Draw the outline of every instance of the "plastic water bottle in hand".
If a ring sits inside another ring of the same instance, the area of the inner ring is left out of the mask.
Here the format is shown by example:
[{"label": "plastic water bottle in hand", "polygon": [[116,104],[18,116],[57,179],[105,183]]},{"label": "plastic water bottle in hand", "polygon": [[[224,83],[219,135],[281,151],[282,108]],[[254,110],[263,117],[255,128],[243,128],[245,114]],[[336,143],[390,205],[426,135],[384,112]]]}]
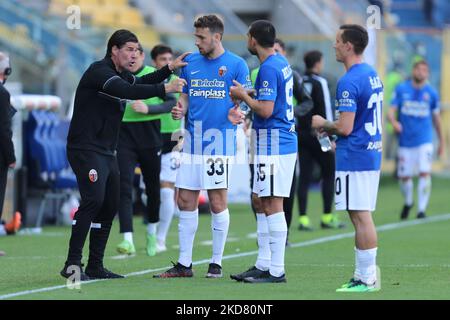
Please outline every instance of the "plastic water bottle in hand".
[{"label": "plastic water bottle in hand", "polygon": [[239,105],[240,110],[245,114],[243,115],[247,115],[250,112],[250,108],[245,102],[241,102]]},{"label": "plastic water bottle in hand", "polygon": [[321,132],[323,133],[317,133],[317,138],[320,144],[322,152],[327,152],[331,150],[332,148],[332,144],[330,139],[327,133],[325,132]]}]

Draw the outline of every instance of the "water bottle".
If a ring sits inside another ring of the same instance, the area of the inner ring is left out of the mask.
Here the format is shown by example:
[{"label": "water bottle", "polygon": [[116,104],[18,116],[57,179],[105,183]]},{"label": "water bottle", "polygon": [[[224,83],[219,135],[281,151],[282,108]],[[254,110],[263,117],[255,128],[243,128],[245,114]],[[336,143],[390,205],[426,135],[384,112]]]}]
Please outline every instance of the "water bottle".
[{"label": "water bottle", "polygon": [[323,132],[317,134],[317,138],[320,144],[322,152],[327,152],[331,150],[332,148],[331,140],[327,134],[328,133]]},{"label": "water bottle", "polygon": [[241,102],[239,105],[240,110],[245,114],[243,115],[246,115],[251,111],[249,106],[244,102]]}]

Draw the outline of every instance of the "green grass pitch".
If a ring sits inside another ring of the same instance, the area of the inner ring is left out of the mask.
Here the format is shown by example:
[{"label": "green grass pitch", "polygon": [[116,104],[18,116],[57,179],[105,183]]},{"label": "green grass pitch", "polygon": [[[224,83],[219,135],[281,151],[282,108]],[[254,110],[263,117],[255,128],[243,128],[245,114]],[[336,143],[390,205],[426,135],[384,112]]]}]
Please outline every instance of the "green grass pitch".
[{"label": "green grass pitch", "polygon": [[[377,263],[381,273],[381,292],[360,294],[336,293],[335,290],[352,276],[354,266],[353,229],[345,213],[339,213],[342,220],[347,223],[347,228],[339,230],[319,230],[319,220],[322,207],[319,192],[310,192],[309,213],[315,228],[314,232],[301,232],[297,230],[297,213],[296,209],[290,230],[289,239],[293,246],[286,249],[285,265],[288,282],[284,284],[263,284],[259,285],[238,283],[229,278],[229,274],[244,271],[256,261],[256,239],[247,236],[256,230],[255,220],[248,205],[230,205],[231,222],[223,265],[224,278],[219,279],[205,279],[205,275],[211,252],[210,216],[201,214],[194,249],[194,277],[187,279],[153,279],[152,275],[170,266],[170,262],[178,259],[177,238],[177,220],[172,223],[167,244],[169,250],[154,257],[147,257],[144,252],[145,238],[145,227],[139,217],[135,219],[135,244],[138,252],[134,258],[118,259],[115,248],[121,239],[118,229],[118,221],[115,220],[105,255],[105,266],[113,271],[129,275],[125,279],[95,282],[81,285],[81,289],[70,290],[65,287],[65,280],[58,274],[65,260],[70,232],[69,227],[46,227],[42,235],[24,235],[0,238],[0,248],[8,253],[0,259],[0,299],[148,299],[152,300],[193,299],[257,299],[266,300],[329,299],[450,299],[448,280],[450,268],[449,254],[450,232],[450,208],[450,179],[434,177],[430,202],[427,212],[430,219],[416,220],[414,208],[408,223],[399,223],[399,215],[402,205],[402,199],[397,183],[388,177],[382,179],[378,196],[377,208],[374,218],[378,228],[390,224],[378,233],[379,242]],[[44,289],[33,293],[34,289]]]}]

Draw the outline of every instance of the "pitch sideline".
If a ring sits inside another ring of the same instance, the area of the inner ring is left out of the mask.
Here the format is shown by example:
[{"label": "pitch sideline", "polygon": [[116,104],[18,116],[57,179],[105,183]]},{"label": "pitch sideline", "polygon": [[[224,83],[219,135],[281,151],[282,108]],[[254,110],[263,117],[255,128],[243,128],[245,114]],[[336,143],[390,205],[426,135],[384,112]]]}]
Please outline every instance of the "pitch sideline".
[{"label": "pitch sideline", "polygon": [[[401,228],[435,222],[450,220],[450,213],[445,214],[435,215],[424,219],[393,223],[382,225],[376,228],[378,232],[393,230]],[[323,243],[354,237],[354,232],[349,232],[325,237],[292,244],[291,248],[310,246]],[[50,287],[28,290],[8,294],[0,295],[0,300],[2,300],[37,293],[52,291],[59,289],[66,288],[66,285],[59,285]],[[129,277],[142,275],[154,272],[162,271],[171,267],[169,266],[159,268],[143,270],[144,271],[133,272],[125,275],[125,277]],[[227,260],[242,257],[253,255],[257,254],[257,250],[235,254],[227,255],[223,257],[223,260]],[[204,260],[199,260],[192,263],[194,265],[209,263],[211,259],[202,259]],[[101,281],[108,281],[106,280],[90,280],[92,281],[83,282],[84,285]]]}]

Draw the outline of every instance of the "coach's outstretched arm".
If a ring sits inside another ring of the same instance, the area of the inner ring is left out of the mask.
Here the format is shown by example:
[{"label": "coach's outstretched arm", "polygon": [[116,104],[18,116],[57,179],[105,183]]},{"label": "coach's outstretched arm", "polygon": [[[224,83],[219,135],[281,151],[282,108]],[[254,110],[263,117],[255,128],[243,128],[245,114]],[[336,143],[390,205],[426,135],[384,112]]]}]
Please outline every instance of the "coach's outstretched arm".
[{"label": "coach's outstretched arm", "polygon": [[135,77],[125,80],[122,78],[110,68],[105,65],[101,65],[92,68],[90,78],[94,83],[94,87],[98,87],[99,91],[116,98],[134,100],[151,98],[155,96],[164,97],[166,93],[175,92],[181,92],[183,87],[187,82],[183,79],[176,79],[167,84],[137,84],[135,80],[140,79]]},{"label": "coach's outstretched arm", "polygon": [[192,52],[185,52],[178,57],[173,61],[160,69],[154,72],[145,75],[136,79],[136,83],[145,84],[152,84],[159,83],[163,81],[167,78],[177,69],[186,66],[188,63],[183,60],[183,59]]},{"label": "coach's outstretched arm", "polygon": [[355,117],[355,112],[341,112],[338,120],[333,122],[325,119],[319,115],[314,115],[312,118],[312,125],[311,123],[312,128],[324,131],[331,135],[346,136],[350,135],[353,130],[354,121]]}]

